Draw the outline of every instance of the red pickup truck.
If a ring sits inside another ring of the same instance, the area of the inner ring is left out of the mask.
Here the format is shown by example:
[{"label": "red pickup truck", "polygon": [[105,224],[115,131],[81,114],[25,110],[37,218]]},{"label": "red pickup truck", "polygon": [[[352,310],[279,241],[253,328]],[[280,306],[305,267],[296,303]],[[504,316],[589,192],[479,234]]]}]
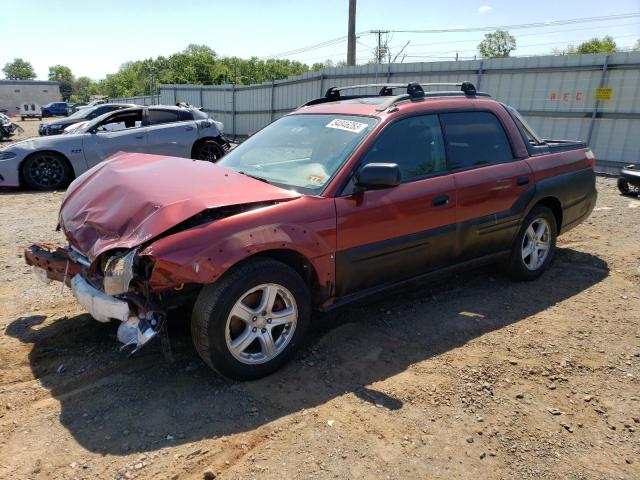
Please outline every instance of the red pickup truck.
[{"label": "red pickup truck", "polygon": [[[194,345],[205,362],[229,378],[248,379],[267,375],[282,365],[302,342],[314,309],[323,311],[416,277],[464,269],[489,262],[500,262],[515,280],[533,280],[540,276],[550,263],[558,236],[575,226],[590,214],[596,201],[594,155],[583,142],[541,140],[515,110],[477,91],[466,81],[453,91],[426,91],[420,83],[335,88],[261,130],[215,164],[179,158],[139,154],[118,154],[79,177],[70,185],[60,208],[59,223],[68,240],[69,246],[34,245],[25,251],[26,260],[44,280],[64,281],[80,303],[97,321],[119,320],[118,339],[135,352],[158,334],[166,324],[168,310],[180,304],[193,304],[191,323]],[[343,94],[344,90],[364,87],[380,89],[378,94]]]}]

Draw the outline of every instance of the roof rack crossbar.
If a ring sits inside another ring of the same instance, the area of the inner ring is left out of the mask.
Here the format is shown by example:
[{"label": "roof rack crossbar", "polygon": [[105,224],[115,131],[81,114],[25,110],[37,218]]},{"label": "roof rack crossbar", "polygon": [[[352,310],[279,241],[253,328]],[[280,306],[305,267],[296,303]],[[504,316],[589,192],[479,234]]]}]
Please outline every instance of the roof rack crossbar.
[{"label": "roof rack crossbar", "polygon": [[[342,100],[362,98],[368,98],[380,96],[388,96],[389,100],[383,102],[377,110],[382,111],[399,101],[408,99],[415,100],[421,99],[426,97],[463,95],[468,96],[490,96],[487,94],[477,92],[475,86],[470,82],[464,81],[462,82],[434,82],[428,83],[412,82],[407,84],[403,83],[363,84],[338,87],[332,87],[327,90],[324,97],[318,98],[310,101],[301,106],[308,106],[317,104]],[[378,95],[348,95],[342,96],[340,91],[355,89],[363,89],[365,88],[380,88]],[[435,92],[431,91],[425,92],[423,87],[441,87],[439,86],[460,87],[460,90],[452,92]],[[406,88],[406,94],[393,96],[393,89]]]}]

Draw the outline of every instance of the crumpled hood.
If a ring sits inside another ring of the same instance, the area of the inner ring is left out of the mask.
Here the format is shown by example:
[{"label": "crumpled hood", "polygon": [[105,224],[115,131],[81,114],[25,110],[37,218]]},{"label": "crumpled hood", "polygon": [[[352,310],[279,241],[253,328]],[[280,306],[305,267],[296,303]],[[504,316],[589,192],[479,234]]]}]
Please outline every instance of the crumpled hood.
[{"label": "crumpled hood", "polygon": [[104,251],[115,248],[132,248],[157,236],[174,226],[207,209],[260,202],[292,200],[301,194],[274,186],[211,163],[175,157],[132,153],[118,153],[80,176],[70,185],[63,200],[60,212],[60,223],[71,244],[92,261]]}]

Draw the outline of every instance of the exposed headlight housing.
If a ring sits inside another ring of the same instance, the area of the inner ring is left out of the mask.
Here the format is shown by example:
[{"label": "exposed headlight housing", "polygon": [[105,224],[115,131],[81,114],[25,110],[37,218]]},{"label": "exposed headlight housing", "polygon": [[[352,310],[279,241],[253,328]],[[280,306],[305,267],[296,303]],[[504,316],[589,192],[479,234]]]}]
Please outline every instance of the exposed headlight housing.
[{"label": "exposed headlight housing", "polygon": [[105,294],[112,296],[129,292],[129,284],[133,278],[133,265],[137,250],[137,248],[125,254],[116,253],[109,257],[105,260],[103,269],[104,275],[103,285]]},{"label": "exposed headlight housing", "polygon": [[0,151],[0,160],[7,160],[16,157],[16,154],[12,152],[6,151]]}]

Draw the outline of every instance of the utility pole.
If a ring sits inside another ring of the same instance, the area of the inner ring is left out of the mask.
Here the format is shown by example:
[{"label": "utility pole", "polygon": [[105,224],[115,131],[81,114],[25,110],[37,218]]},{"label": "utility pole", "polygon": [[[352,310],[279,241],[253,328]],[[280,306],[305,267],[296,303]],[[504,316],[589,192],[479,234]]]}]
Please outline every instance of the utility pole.
[{"label": "utility pole", "polygon": [[378,44],[376,52],[376,59],[378,64],[381,64],[384,57],[385,56],[382,50],[382,34],[387,34],[390,32],[388,31],[377,30],[373,30],[369,33],[377,34],[378,40]]},{"label": "utility pole", "polygon": [[348,40],[347,63],[348,66],[354,66],[356,61],[356,35],[355,31],[356,17],[356,0],[349,0],[349,8],[348,31]]}]

